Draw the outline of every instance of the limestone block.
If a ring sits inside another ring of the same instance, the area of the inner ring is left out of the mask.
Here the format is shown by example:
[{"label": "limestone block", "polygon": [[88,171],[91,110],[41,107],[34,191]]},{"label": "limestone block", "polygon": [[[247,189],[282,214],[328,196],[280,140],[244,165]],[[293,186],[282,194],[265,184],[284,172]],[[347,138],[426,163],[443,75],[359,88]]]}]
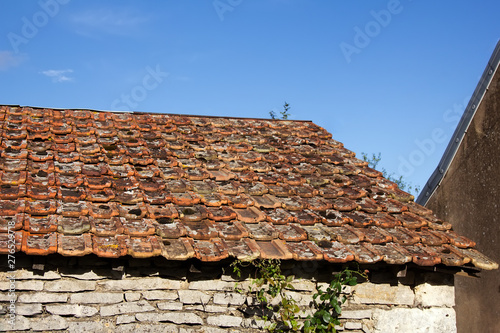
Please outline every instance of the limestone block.
[{"label": "limestone block", "polygon": [[302,279],[298,279],[300,280],[295,280],[291,283],[295,291],[307,291],[311,292],[316,290],[316,284],[313,282],[308,280]]},{"label": "limestone block", "polygon": [[71,295],[70,299],[70,303],[83,304],[110,304],[119,303],[123,301],[124,297],[122,293],[100,292],[92,292],[88,293],[79,293]]},{"label": "limestone block", "polygon": [[93,271],[77,271],[74,273],[61,273],[61,276],[66,277],[68,277],[81,280],[99,280],[106,279],[106,277],[98,274]]},{"label": "limestone block", "polygon": [[347,319],[358,319],[371,318],[372,314],[372,310],[367,309],[365,310],[343,310],[341,314],[340,318]]},{"label": "limestone block", "polygon": [[74,280],[59,280],[57,281],[49,281],[45,283],[45,290],[55,292],[72,292],[91,291],[96,289],[96,282],[92,281]]},{"label": "limestone block", "polygon": [[157,304],[158,309],[163,310],[174,311],[178,311],[183,309],[183,304],[178,302],[163,302]]},{"label": "limestone block", "polygon": [[47,312],[52,314],[66,316],[85,317],[89,317],[94,315],[99,311],[94,307],[75,304],[64,304],[62,305],[48,305],[45,307]]},{"label": "limestone block", "polygon": [[[58,273],[54,271],[46,271],[38,273],[36,272],[30,271],[23,269],[19,269],[21,270],[17,270],[15,276],[17,281],[18,280],[51,280],[60,279],[61,275]],[[2,280],[1,277],[0,280]]]},{"label": "limestone block", "polygon": [[233,333],[238,331],[236,331],[230,330],[213,327],[205,327],[194,329],[182,327],[180,328],[179,329],[179,333],[226,333],[230,332]]},{"label": "limestone block", "polygon": [[221,327],[239,327],[242,323],[243,319],[240,317],[224,315],[220,315],[218,316],[211,316],[207,318],[207,323],[210,325]]},{"label": "limestone block", "polygon": [[90,333],[88,332],[97,333],[107,333],[111,331],[114,331],[114,327],[110,327],[105,324],[106,323],[90,321],[86,321],[84,322],[69,322],[69,326],[67,331],[71,333]]},{"label": "limestone block", "polygon": [[147,278],[124,280],[111,280],[100,282],[99,281],[99,285],[105,290],[134,290],[138,291],[147,290],[160,290],[164,289],[177,290],[181,288],[181,282],[177,280],[173,280],[156,277]]},{"label": "limestone block", "polygon": [[242,320],[241,327],[248,328],[259,329],[263,329],[271,324],[271,322],[269,321],[265,321],[261,319],[253,318],[246,318]]},{"label": "limestone block", "polygon": [[12,326],[8,320],[8,316],[4,316],[0,317],[0,330],[1,332],[14,331],[21,331],[28,330],[31,328],[31,324],[29,320],[25,317],[21,315],[16,315],[15,322],[16,323]]},{"label": "limestone block", "polygon": [[186,310],[195,311],[200,311],[208,313],[226,313],[235,310],[235,308],[228,308],[227,306],[207,305],[193,305],[195,306],[191,306],[185,307]]},{"label": "limestone block", "polygon": [[33,319],[31,322],[31,329],[34,331],[50,331],[63,330],[67,329],[69,325],[65,318],[57,315],[53,315],[46,317]]},{"label": "limestone block", "polygon": [[100,311],[101,316],[105,317],[106,316],[111,316],[120,314],[131,313],[138,313],[152,311],[156,309],[147,302],[148,301],[143,300],[143,301],[122,303],[104,306],[101,306]]},{"label": "limestone block", "polygon": [[240,305],[244,304],[246,300],[246,296],[242,294],[236,293],[216,293],[213,298],[213,302],[214,304],[227,305]]},{"label": "limestone block", "polygon": [[432,308],[428,309],[408,308],[394,308],[390,310],[375,309],[373,313],[374,326],[373,333],[394,333],[398,332],[427,333],[456,333],[456,320],[455,311],[451,308]]},{"label": "limestone block", "polygon": [[362,323],[360,322],[347,322],[344,324],[344,328],[348,330],[358,330],[362,329]]},{"label": "limestone block", "polygon": [[455,301],[454,286],[442,285],[433,285],[426,283],[415,286],[415,298],[416,304],[425,307],[431,307],[435,306],[438,307],[443,306],[448,307],[452,307],[455,305]]},{"label": "limestone block", "polygon": [[60,303],[67,302],[68,294],[56,293],[38,292],[40,293],[27,294],[23,294],[19,295],[18,300],[19,303],[39,303],[43,304],[50,303]]},{"label": "limestone block", "polygon": [[141,293],[133,292],[127,292],[129,293],[125,293],[125,300],[128,302],[138,301],[141,297]]},{"label": "limestone block", "polygon": [[212,296],[201,291],[191,290],[180,290],[179,289],[178,294],[180,301],[184,304],[206,304],[210,301],[211,297]]},{"label": "limestone block", "polygon": [[4,293],[0,293],[0,302],[10,302],[11,300],[12,299],[17,300],[18,294],[13,295],[13,297],[9,296],[9,292],[2,292]]},{"label": "limestone block", "polygon": [[353,287],[354,294],[354,298],[352,299],[352,303],[373,304],[384,304],[407,305],[414,305],[414,294],[409,286],[403,285],[392,286],[388,284],[382,284],[362,283]]},{"label": "limestone block", "polygon": [[146,291],[142,293],[142,296],[147,300],[175,300],[179,297],[178,296],[177,292],[170,292],[158,290],[155,290],[151,291]]},{"label": "limestone block", "polygon": [[[17,281],[16,279],[15,284],[15,290],[18,291],[26,290],[27,291],[39,291],[43,290],[43,281]],[[0,290],[3,291],[8,291],[11,287],[11,282],[9,281],[4,281],[0,282]]]},{"label": "limestone block", "polygon": [[117,325],[122,324],[126,324],[131,323],[136,321],[135,315],[121,315],[116,317],[116,323]]},{"label": "limestone block", "polygon": [[178,333],[179,331],[177,325],[171,324],[150,324],[134,323],[129,324],[119,325],[114,332],[121,333],[150,333],[154,332],[171,333]]},{"label": "limestone block", "polygon": [[189,285],[189,289],[194,290],[208,290],[225,291],[229,291],[234,290],[235,283],[233,282],[221,281],[206,280],[204,281],[198,281],[190,282]]},{"label": "limestone block", "polygon": [[177,324],[200,325],[204,323],[203,322],[202,318],[197,315],[193,313],[159,313],[156,312],[152,313],[140,313],[136,314],[136,319],[140,321],[153,322],[171,322]]},{"label": "limestone block", "polygon": [[16,312],[18,315],[29,316],[37,315],[42,313],[42,305],[38,303],[35,303],[31,304],[22,304],[16,305]]}]

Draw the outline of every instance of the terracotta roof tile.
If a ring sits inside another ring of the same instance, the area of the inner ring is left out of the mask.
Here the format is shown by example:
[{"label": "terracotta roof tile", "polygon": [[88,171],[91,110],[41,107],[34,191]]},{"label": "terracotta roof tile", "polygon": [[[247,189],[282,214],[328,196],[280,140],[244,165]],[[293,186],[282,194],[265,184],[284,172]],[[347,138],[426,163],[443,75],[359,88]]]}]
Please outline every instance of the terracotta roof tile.
[{"label": "terracotta roof tile", "polygon": [[12,230],[16,231],[22,229],[24,225],[24,215],[23,213],[19,213],[11,216],[8,216],[4,215],[0,216],[0,232],[6,233],[10,230]]},{"label": "terracotta roof tile", "polygon": [[128,252],[126,244],[126,241],[129,237],[124,235],[114,236],[99,236],[93,235],[92,237],[93,253],[100,257],[113,258],[117,258],[126,255]]},{"label": "terracotta roof tile", "polygon": [[32,234],[42,234],[51,233],[58,229],[57,220],[57,215],[36,216],[32,216],[26,215],[24,219],[24,229]]},{"label": "terracotta roof tile", "polygon": [[46,255],[54,253],[57,251],[57,240],[58,234],[54,232],[41,234],[32,234],[28,231],[24,231],[22,241],[22,251],[29,255]]},{"label": "terracotta roof tile", "polygon": [[56,253],[67,256],[83,256],[94,252],[97,256],[115,258],[127,255],[138,258],[162,256],[170,260],[198,259],[204,261],[219,261],[230,256],[241,259],[266,258],[305,260],[324,260],[334,263],[354,261],[367,264],[382,262],[400,265],[411,261],[418,265],[474,266],[485,269],[497,268],[496,264],[474,249],[474,242],[452,231],[452,225],[434,216],[431,211],[413,202],[413,196],[399,189],[396,184],[384,178],[382,173],[369,167],[322,128],[309,122],[201,117],[155,114],[116,113],[0,106],[0,239],[0,253],[8,253],[8,229],[15,231],[17,250],[36,255]]},{"label": "terracotta roof tile", "polygon": [[57,252],[64,256],[83,256],[92,253],[92,237],[90,233],[86,233],[79,235],[66,235],[59,233],[58,236],[57,245],[58,243]]}]

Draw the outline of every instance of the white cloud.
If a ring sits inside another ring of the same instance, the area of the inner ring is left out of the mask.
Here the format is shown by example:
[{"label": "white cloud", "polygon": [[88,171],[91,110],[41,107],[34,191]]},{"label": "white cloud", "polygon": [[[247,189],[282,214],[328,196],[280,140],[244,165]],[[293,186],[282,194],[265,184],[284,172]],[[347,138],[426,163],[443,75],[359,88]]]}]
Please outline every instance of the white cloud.
[{"label": "white cloud", "polygon": [[23,55],[17,55],[10,51],[0,51],[0,70],[7,70],[10,68],[18,66],[20,63],[24,61],[26,57]]},{"label": "white cloud", "polygon": [[71,81],[74,79],[66,74],[73,73],[73,70],[69,69],[64,69],[66,70],[48,70],[40,72],[42,74],[48,77],[52,78],[53,82],[64,82]]}]

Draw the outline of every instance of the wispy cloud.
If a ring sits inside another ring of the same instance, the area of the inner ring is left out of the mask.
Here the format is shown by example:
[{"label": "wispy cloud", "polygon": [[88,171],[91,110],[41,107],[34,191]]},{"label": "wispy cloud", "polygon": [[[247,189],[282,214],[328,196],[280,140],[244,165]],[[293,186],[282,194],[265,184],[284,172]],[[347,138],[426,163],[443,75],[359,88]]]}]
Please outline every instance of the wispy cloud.
[{"label": "wispy cloud", "polygon": [[86,36],[91,37],[97,33],[101,34],[104,33],[114,35],[127,35],[135,33],[140,25],[148,20],[147,17],[139,15],[132,10],[128,9],[104,8],[93,10],[88,10],[80,13],[72,17],[72,23],[76,26],[77,32]]},{"label": "wispy cloud", "polygon": [[26,57],[23,55],[17,55],[10,51],[0,51],[0,70],[5,71],[3,70],[7,70],[10,68],[18,66],[18,65],[24,61]]},{"label": "wispy cloud", "polygon": [[71,81],[74,79],[66,74],[73,73],[73,69],[66,69],[64,70],[48,70],[40,72],[42,74],[48,77],[52,78],[53,83],[54,82],[64,82]]}]

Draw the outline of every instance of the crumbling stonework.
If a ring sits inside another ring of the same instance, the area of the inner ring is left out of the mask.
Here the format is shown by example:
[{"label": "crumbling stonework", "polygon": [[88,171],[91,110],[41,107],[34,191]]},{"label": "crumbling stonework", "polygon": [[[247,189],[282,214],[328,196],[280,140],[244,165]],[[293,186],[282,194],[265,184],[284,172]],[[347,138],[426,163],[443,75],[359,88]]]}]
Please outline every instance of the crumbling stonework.
[{"label": "crumbling stonework", "polygon": [[[237,280],[218,266],[206,266],[195,268],[188,262],[161,267],[148,260],[144,260],[145,267],[133,267],[129,264],[118,268],[109,261],[98,259],[90,266],[83,265],[86,261],[77,262],[73,259],[56,269],[51,265],[44,265],[44,271],[35,271],[27,265],[16,270],[16,324],[13,328],[7,322],[8,300],[4,297],[0,298],[1,310],[0,331],[21,331],[116,332],[261,332],[266,325],[264,321],[252,315],[254,300],[247,292],[252,284],[251,279]],[[370,280],[349,288],[345,291],[354,295],[346,303],[341,319],[343,325],[337,329],[343,332],[456,332],[454,311],[453,276],[429,272],[409,271],[404,278],[398,278],[388,267],[370,272]],[[310,305],[314,292],[319,286],[325,289],[328,278],[336,268],[308,267],[307,272],[288,264],[291,272],[297,274],[293,283],[295,290],[289,290],[302,309],[302,319],[312,312]],[[5,271],[0,274],[0,289],[4,295],[9,288]]]}]

